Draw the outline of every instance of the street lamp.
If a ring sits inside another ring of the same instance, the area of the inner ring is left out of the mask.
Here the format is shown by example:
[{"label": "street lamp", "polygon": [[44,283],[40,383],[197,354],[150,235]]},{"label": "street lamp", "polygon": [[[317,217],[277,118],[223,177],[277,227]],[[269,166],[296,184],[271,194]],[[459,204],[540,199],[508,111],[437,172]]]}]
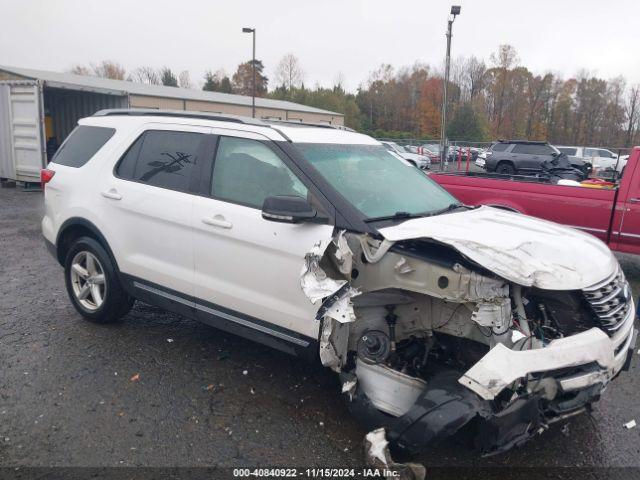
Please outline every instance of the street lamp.
[{"label": "street lamp", "polygon": [[252,72],[253,76],[252,85],[252,117],[255,118],[256,114],[255,106],[256,88],[256,62],[255,58],[256,40],[256,32],[255,28],[244,27],[242,30],[243,33],[251,33],[253,37],[253,49]]},{"label": "street lamp", "polygon": [[448,19],[447,40],[446,56],[445,73],[443,93],[442,122],[441,123],[441,167],[444,163],[446,158],[447,151],[446,125],[447,117],[446,119],[447,107],[447,93],[450,71],[450,53],[451,49],[452,27],[453,23],[455,20],[456,16],[460,14],[461,8],[460,6],[451,6],[450,14],[450,18]]}]

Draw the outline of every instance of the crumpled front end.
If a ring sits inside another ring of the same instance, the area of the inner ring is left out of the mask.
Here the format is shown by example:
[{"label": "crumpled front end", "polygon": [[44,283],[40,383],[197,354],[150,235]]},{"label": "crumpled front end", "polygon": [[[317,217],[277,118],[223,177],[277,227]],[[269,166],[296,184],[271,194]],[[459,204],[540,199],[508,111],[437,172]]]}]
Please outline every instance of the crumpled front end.
[{"label": "crumpled front end", "polygon": [[597,284],[574,290],[544,289],[535,284],[521,285],[492,272],[486,265],[480,265],[449,245],[427,239],[381,240],[362,234],[339,232],[331,241],[319,242],[306,257],[300,284],[310,300],[317,304],[320,327],[320,357],[323,364],[339,373],[351,412],[371,429],[384,427],[390,444],[415,453],[434,441],[457,433],[463,427],[472,434],[478,447],[487,455],[506,450],[545,430],[549,424],[584,411],[597,400],[608,383],[629,364],[636,335],[633,325],[635,310],[627,282],[619,268]]}]

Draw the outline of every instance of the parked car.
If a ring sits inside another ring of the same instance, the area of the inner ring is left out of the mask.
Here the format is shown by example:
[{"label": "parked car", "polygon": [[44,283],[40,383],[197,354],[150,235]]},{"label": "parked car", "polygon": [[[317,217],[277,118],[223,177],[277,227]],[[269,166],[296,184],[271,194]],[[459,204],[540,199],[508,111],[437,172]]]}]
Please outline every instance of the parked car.
[{"label": "parked car", "polygon": [[621,173],[627,161],[622,160],[618,161],[618,155],[610,150],[602,148],[571,146],[556,146],[558,150],[570,157],[580,158],[591,166],[593,172],[597,175],[608,170],[616,170]]},{"label": "parked car", "polygon": [[454,146],[450,146],[448,156],[449,161],[457,161],[460,157],[461,161],[466,161],[470,153],[470,156],[471,161],[475,161],[478,156],[478,151],[475,147]]},{"label": "parked car", "polygon": [[634,304],[618,262],[603,242],[578,230],[491,207],[469,208],[371,137],[343,130],[194,112],[107,110],[81,120],[42,174],[45,202],[42,229],[48,248],[62,266],[69,299],[80,315],[97,323],[113,323],[128,313],[135,300],[155,305],[293,354],[313,359],[340,374],[341,389],[352,413],[368,428],[384,427],[391,445],[414,452],[470,423],[484,453],[504,451],[547,429],[547,425],[584,411],[629,363],[634,350]]},{"label": "parked car", "polygon": [[[604,242],[613,250],[640,255],[640,166],[640,149],[636,146],[631,156],[626,171],[616,188],[586,188],[582,186],[562,186],[529,181],[515,181],[518,177],[512,177],[507,180],[486,176],[451,174],[430,174],[432,178],[460,200],[469,205],[489,205],[518,212],[571,226],[592,234]],[[588,184],[592,187],[598,184]]]},{"label": "parked car", "polygon": [[383,141],[382,144],[389,151],[398,155],[415,166],[421,169],[429,169],[431,161],[429,157],[425,155],[421,155],[414,153],[408,151],[403,147],[394,142],[387,141]]},{"label": "parked car", "polygon": [[[541,171],[543,163],[551,160],[562,153],[554,147],[546,142],[511,140],[507,141],[501,140],[491,146],[485,157],[485,168],[487,172],[494,172],[507,175],[518,175],[535,174]],[[570,162],[573,167],[587,174],[589,169],[583,160],[576,158],[570,158]]]}]

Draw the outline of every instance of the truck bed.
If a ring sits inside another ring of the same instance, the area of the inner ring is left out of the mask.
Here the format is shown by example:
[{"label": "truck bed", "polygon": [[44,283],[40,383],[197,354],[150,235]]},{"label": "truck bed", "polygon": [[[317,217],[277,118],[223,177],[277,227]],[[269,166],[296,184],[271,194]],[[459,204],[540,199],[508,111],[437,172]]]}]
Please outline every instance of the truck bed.
[{"label": "truck bed", "polygon": [[531,177],[515,179],[509,177],[491,178],[486,174],[444,173],[431,172],[429,176],[464,203],[470,205],[489,205],[508,209],[574,227],[590,233],[607,242],[613,208],[617,193],[616,189],[599,189],[571,186],[566,186],[544,183]]}]

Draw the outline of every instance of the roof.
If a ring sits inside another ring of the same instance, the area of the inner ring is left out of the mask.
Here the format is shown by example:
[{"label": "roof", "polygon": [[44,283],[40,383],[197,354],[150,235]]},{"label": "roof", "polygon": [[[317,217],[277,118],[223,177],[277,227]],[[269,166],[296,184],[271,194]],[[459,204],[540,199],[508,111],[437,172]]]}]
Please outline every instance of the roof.
[{"label": "roof", "polygon": [[[99,93],[122,95],[130,94],[135,95],[170,98],[248,106],[252,106],[252,97],[248,96],[159,85],[152,85],[122,80],[116,80],[90,76],[6,66],[0,65],[0,70],[8,72],[25,78],[44,81],[49,87],[79,90],[89,90]],[[343,114],[282,100],[269,99],[256,97],[256,107],[339,116],[343,116]]]},{"label": "roof", "polygon": [[79,123],[84,125],[107,126],[114,128],[138,128],[145,124],[161,124],[165,123],[204,126],[238,132],[239,131],[250,132],[275,141],[287,141],[295,143],[318,143],[352,145],[381,145],[372,137],[341,128],[337,128],[326,125],[315,125],[279,122],[272,122],[234,115],[209,114],[198,112],[158,110],[118,109],[100,111],[92,116],[81,119]]}]

